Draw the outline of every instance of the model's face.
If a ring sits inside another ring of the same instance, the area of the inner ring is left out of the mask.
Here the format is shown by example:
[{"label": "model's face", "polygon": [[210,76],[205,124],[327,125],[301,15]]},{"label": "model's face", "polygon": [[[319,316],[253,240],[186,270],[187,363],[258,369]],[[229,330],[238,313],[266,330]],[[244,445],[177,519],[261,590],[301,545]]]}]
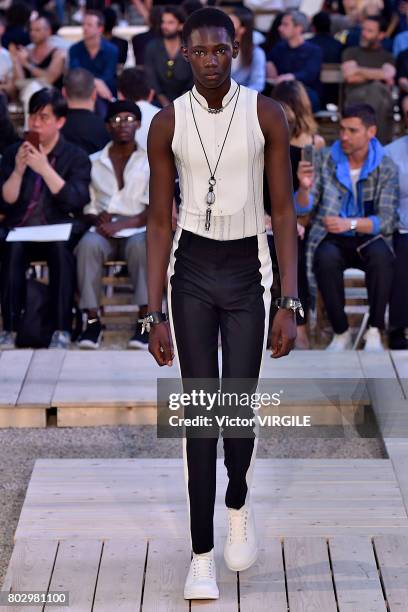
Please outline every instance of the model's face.
[{"label": "model's face", "polygon": [[135,131],[140,127],[140,123],[137,119],[135,115],[126,111],[117,114],[109,120],[108,125],[109,132],[113,142],[120,144],[127,144],[135,141]]},{"label": "model's face", "polygon": [[201,28],[193,31],[189,38],[187,47],[183,47],[183,54],[186,60],[190,63],[195,81],[204,87],[210,89],[214,89],[220,87],[230,76],[232,58],[237,57],[239,50],[239,42],[232,43],[227,32],[224,28],[212,28]]},{"label": "model's face", "polygon": [[161,24],[161,31],[164,38],[173,38],[179,35],[182,28],[182,25],[175,16],[170,13],[164,13],[162,17]]},{"label": "model's face", "polygon": [[28,124],[29,130],[36,131],[39,135],[39,140],[40,144],[45,145],[52,142],[62,128],[65,122],[65,118],[57,118],[54,114],[51,105],[47,105],[35,113],[29,115]]},{"label": "model's face", "polygon": [[361,36],[360,42],[362,47],[369,48],[376,47],[381,41],[383,37],[378,23],[374,21],[370,20],[365,20],[362,25]]},{"label": "model's face", "polygon": [[343,150],[346,155],[351,155],[359,151],[367,150],[369,142],[376,134],[376,127],[374,126],[366,127],[359,117],[349,117],[341,120],[340,125],[339,138]]},{"label": "model's face", "polygon": [[46,41],[51,34],[50,28],[47,23],[44,19],[38,19],[31,22],[30,27],[30,38],[32,43],[36,45],[40,44]]}]

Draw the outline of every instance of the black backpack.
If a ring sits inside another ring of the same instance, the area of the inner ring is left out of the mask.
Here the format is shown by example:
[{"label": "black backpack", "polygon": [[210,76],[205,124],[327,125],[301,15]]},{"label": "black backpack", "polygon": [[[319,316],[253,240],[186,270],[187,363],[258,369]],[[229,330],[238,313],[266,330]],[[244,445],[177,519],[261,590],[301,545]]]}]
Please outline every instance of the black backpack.
[{"label": "black backpack", "polygon": [[26,282],[26,296],[24,309],[22,313],[18,327],[16,339],[16,346],[20,348],[48,348],[53,332],[52,316],[50,304],[50,293],[48,285],[33,278],[29,278]]}]

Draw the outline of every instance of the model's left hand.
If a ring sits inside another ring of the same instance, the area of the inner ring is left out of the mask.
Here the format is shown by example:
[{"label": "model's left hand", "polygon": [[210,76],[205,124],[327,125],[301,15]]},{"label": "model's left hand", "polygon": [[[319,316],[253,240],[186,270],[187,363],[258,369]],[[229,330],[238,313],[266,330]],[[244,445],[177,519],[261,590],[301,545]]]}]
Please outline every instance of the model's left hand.
[{"label": "model's left hand", "polygon": [[290,351],[294,348],[296,337],[296,315],[292,310],[286,309],[279,309],[274,318],[272,329],[272,351],[271,358],[279,358],[288,355]]},{"label": "model's left hand", "polygon": [[323,218],[323,223],[326,229],[330,233],[342,233],[350,230],[350,219],[336,216],[327,216]]},{"label": "model's left hand", "polygon": [[43,151],[42,145],[40,145],[40,150],[36,149],[34,146],[27,142],[24,145],[27,151],[26,160],[27,166],[31,168],[35,172],[41,175],[45,173],[49,166],[47,155]]}]

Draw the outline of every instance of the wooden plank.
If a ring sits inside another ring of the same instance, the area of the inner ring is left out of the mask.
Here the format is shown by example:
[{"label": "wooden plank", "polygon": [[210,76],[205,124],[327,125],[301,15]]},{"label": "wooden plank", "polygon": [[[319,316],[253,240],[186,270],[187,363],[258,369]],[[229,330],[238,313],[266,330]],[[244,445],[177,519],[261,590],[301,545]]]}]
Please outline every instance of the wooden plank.
[{"label": "wooden plank", "polygon": [[14,407],[9,406],[8,408],[0,407],[0,428],[8,428],[12,427],[21,428],[28,428],[26,427],[35,428],[40,427],[42,428],[46,426],[46,411],[45,407],[36,408]]},{"label": "wooden plank", "polygon": [[35,350],[23,385],[20,391],[17,403],[18,406],[51,406],[52,396],[67,352],[56,349]]},{"label": "wooden plank", "polygon": [[387,612],[372,546],[371,539],[362,536],[346,537],[339,536],[330,539],[329,544],[333,573],[339,608],[339,612],[353,612],[357,610],[363,610],[367,612]]},{"label": "wooden plank", "polygon": [[402,351],[391,351],[391,358],[395,366],[401,381],[401,382],[406,398],[408,397],[408,350],[404,350]]},{"label": "wooden plank", "polygon": [[400,489],[405,507],[408,513],[408,440],[404,440],[404,443],[395,442],[393,438],[385,438],[384,441],[388,454],[392,462],[393,466]]},{"label": "wooden plank", "polygon": [[183,599],[184,584],[190,563],[190,546],[187,539],[166,540],[162,539],[156,539],[149,542],[144,592],[142,608],[143,612],[160,612],[189,611],[189,602]]},{"label": "wooden plank", "polygon": [[[58,546],[58,541],[48,540],[30,539],[32,540],[16,540],[2,590],[7,592],[24,591],[47,591],[51,576]],[[42,612],[42,605],[38,606],[24,606],[24,609],[33,612]],[[0,612],[8,612],[11,608],[7,606],[0,606]]]},{"label": "wooden plank", "polygon": [[44,610],[58,612],[65,610],[72,612],[85,612],[91,609],[98,573],[98,568],[101,556],[102,542],[96,539],[83,539],[72,541],[60,541],[55,565],[49,591],[69,591],[69,606],[60,606],[46,605]]},{"label": "wooden plank", "polygon": [[255,564],[247,570],[239,573],[240,611],[243,612],[263,611],[268,612],[287,612],[287,603],[283,562],[283,557],[282,544],[279,538],[260,538],[259,555]]},{"label": "wooden plank", "polygon": [[3,352],[1,360],[0,375],[0,406],[5,407],[15,406],[33,354],[33,350],[8,350]]},{"label": "wooden plank", "polygon": [[408,537],[396,536],[380,536],[374,538],[374,548],[376,552],[386,596],[387,601],[390,608],[390,612],[408,610]]},{"label": "wooden plank", "polygon": [[301,537],[303,538],[288,538],[284,540],[284,554],[287,582],[289,605],[291,612],[303,612],[307,610],[321,610],[325,612],[337,612],[337,608],[333,588],[326,540],[322,538]]},{"label": "wooden plank", "polygon": [[[39,530],[40,537],[50,538],[85,537],[90,533],[94,537],[186,537],[187,508],[181,459],[109,459],[105,460],[91,459],[51,460],[45,459],[36,461],[15,537],[28,537]],[[299,460],[286,464],[286,460],[258,459],[252,491],[260,531],[270,536],[287,536],[295,529],[305,534],[308,529],[326,535],[351,532],[369,534],[394,533],[396,529],[408,529],[408,518],[397,480],[390,460],[364,460],[337,460],[309,461]],[[224,494],[227,480],[224,467],[220,459],[218,463],[215,527],[217,533],[225,532]],[[144,519],[150,517],[148,525]]]},{"label": "wooden plank", "polygon": [[[201,600],[191,600],[191,610],[196,612],[204,605],[213,612],[238,612],[238,592],[237,573],[229,570],[226,566],[223,556],[223,551],[225,536],[215,537],[215,560],[216,566],[217,582],[219,589],[219,599],[206,601]],[[224,521],[224,528],[223,533],[225,534],[226,530],[226,524]],[[225,522],[225,514],[224,519]]]},{"label": "wooden plank", "polygon": [[104,542],[103,550],[93,608],[93,612],[112,612],[112,610],[118,610],[122,612],[133,612],[139,608],[141,602],[147,547],[147,540],[108,540]]},{"label": "wooden plank", "polygon": [[[127,425],[157,425],[157,408],[156,404],[141,405],[135,398],[134,404],[122,405],[88,405],[75,404],[71,406],[66,404],[62,407],[58,407],[57,414],[57,423],[58,427],[89,427],[104,426]],[[112,399],[111,404],[118,404],[117,400]]]}]

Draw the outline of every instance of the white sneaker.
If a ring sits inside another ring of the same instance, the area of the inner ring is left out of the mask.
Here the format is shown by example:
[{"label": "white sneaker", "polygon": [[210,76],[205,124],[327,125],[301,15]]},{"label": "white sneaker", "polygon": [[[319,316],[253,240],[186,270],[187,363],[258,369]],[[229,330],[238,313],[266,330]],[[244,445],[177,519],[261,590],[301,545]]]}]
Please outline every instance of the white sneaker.
[{"label": "white sneaker", "polygon": [[381,352],[385,350],[382,343],[380,330],[375,327],[369,327],[364,337],[365,339],[365,343],[364,350],[367,351],[377,352]]},{"label": "white sneaker", "polygon": [[190,567],[186,580],[184,590],[184,599],[219,599],[219,590],[216,581],[216,572],[214,556],[214,548],[210,551],[202,554],[197,554],[193,553],[193,557],[191,562]]},{"label": "white sneaker", "polygon": [[228,533],[224,548],[224,557],[227,567],[233,571],[242,571],[249,568],[256,560],[258,553],[258,548],[253,511],[248,502],[247,504],[238,510],[227,508],[228,514]]},{"label": "white sneaker", "polygon": [[340,334],[334,334],[332,339],[330,343],[326,348],[327,351],[339,352],[345,350],[352,349],[352,342],[351,333],[348,328],[344,333]]}]

